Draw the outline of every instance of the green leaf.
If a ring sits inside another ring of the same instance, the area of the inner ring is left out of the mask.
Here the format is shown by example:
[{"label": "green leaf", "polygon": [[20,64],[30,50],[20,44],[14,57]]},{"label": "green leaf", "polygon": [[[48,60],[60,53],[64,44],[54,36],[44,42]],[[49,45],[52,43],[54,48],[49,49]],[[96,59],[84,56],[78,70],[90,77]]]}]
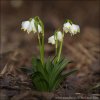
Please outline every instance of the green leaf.
[{"label": "green leaf", "polygon": [[[41,73],[46,80],[48,80],[48,74],[45,68],[42,64],[40,59],[33,58],[32,60],[33,70],[35,70],[35,72],[41,72]],[[50,67],[50,66],[49,65],[49,67]]]},{"label": "green leaf", "polygon": [[52,86],[55,82],[55,81],[57,78],[61,73],[69,62],[69,61],[63,58],[61,59],[60,60],[60,61],[55,64],[54,63],[54,67],[51,72],[50,77],[50,83]]},{"label": "green leaf", "polygon": [[51,85],[51,88],[54,92],[55,88],[56,90],[57,88],[63,80],[64,78],[64,77],[60,75],[56,80],[55,78],[55,82]]},{"label": "green leaf", "polygon": [[37,69],[37,58],[34,58],[33,56],[32,61],[32,68],[35,72]]},{"label": "green leaf", "polygon": [[66,59],[62,59],[56,64],[54,64],[54,67],[51,73],[52,74],[51,78],[53,76],[57,76],[59,73],[63,71],[63,70],[69,62],[70,61],[64,60]]},{"label": "green leaf", "polygon": [[68,76],[77,72],[79,70],[76,69],[74,69],[68,72],[65,72],[61,74],[64,78]]},{"label": "green leaf", "polygon": [[38,90],[42,91],[46,90],[44,91],[49,91],[49,90],[48,86],[49,88],[48,82],[44,79],[43,75],[39,72],[35,72],[32,76],[32,80],[35,86]]},{"label": "green leaf", "polygon": [[79,70],[76,69],[72,70],[68,72],[62,73],[57,76],[52,86],[52,89],[55,90],[60,84],[64,79],[65,78],[74,73],[78,71]]},{"label": "green leaf", "polygon": [[36,58],[33,58],[32,61],[33,69],[34,67],[35,71],[32,75],[32,80],[34,84],[37,89],[37,90],[42,91],[52,91],[56,89],[60,84],[63,80],[63,79],[72,74],[77,71],[75,70],[77,69],[73,70],[72,70],[68,72],[63,72],[65,67],[66,67],[68,63],[69,63],[71,62],[66,59],[62,58],[59,60],[60,61],[55,63],[54,60],[56,59],[55,57],[52,61],[49,57],[47,60],[44,65],[42,65],[41,60]]},{"label": "green leaf", "polygon": [[49,57],[47,61],[46,60],[45,68],[48,73],[49,74],[50,74],[53,67],[54,67],[51,60],[50,59]]},{"label": "green leaf", "polygon": [[33,70],[38,71],[42,72],[41,71],[43,70],[43,66],[40,59],[38,58],[32,58],[32,62]]}]

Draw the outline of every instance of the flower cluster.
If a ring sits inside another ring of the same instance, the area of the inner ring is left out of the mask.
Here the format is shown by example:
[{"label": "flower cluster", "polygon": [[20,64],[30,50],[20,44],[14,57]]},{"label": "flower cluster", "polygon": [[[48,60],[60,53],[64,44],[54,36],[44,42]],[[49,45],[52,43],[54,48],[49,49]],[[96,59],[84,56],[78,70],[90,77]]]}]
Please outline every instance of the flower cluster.
[{"label": "flower cluster", "polygon": [[35,24],[36,22],[37,21],[33,18],[33,19],[28,20],[30,21],[26,21],[22,22],[22,28],[20,29],[24,29],[22,30],[27,31],[28,35],[30,32],[37,33],[35,32],[41,33],[42,32],[42,28],[40,24],[38,24],[37,29]]},{"label": "flower cluster", "polygon": [[65,33],[69,33],[68,32],[72,35],[74,35],[80,32],[80,27],[79,26],[74,24],[68,20],[65,24],[64,22],[63,29],[63,30]]},{"label": "flower cluster", "polygon": [[63,36],[64,32],[67,33],[69,32],[71,35],[74,35],[80,32],[80,27],[79,26],[74,24],[69,20],[68,19],[66,23],[64,23],[63,28],[63,32],[59,31],[57,31],[57,36],[54,35],[50,37],[49,36],[48,43],[54,44],[53,45],[57,43],[55,41],[57,40],[61,42],[63,40]]},{"label": "flower cluster", "polygon": [[61,31],[57,31],[56,34],[50,37],[49,36],[48,43],[55,44],[56,42],[55,43],[56,40],[61,41],[62,41],[63,36]]},{"label": "flower cluster", "polygon": [[[69,72],[62,73],[68,63],[71,63],[66,59],[61,57],[61,55],[63,44],[63,40],[65,33],[69,33],[68,32],[72,35],[76,34],[81,31],[80,30],[79,26],[74,24],[69,20],[66,20],[68,21],[64,23],[62,31],[60,30],[56,30],[52,36],[48,38],[48,43],[50,43],[54,45],[55,47],[55,55],[53,59],[51,58],[49,58],[45,60],[44,45],[44,25],[41,19],[37,16],[33,18],[32,18],[27,21],[22,22],[22,29],[28,33],[29,34],[30,32],[37,33],[36,35],[38,36],[39,48],[40,54],[40,58],[33,57],[32,62],[32,67],[31,71],[32,70],[31,74],[32,82],[36,88],[37,90],[42,91],[54,91],[66,77],[77,71],[78,70],[73,70]],[[29,73],[29,70],[28,71]]]},{"label": "flower cluster", "polygon": [[[22,22],[22,26],[21,24],[22,28],[20,29],[24,29],[22,30],[27,31],[28,35],[30,32],[37,33],[39,34],[37,34],[38,36],[39,46],[40,54],[40,58],[43,65],[44,61],[44,27],[43,23],[39,17],[37,16],[33,18],[31,18],[27,21]],[[40,33],[41,33],[41,34],[40,35]]]}]

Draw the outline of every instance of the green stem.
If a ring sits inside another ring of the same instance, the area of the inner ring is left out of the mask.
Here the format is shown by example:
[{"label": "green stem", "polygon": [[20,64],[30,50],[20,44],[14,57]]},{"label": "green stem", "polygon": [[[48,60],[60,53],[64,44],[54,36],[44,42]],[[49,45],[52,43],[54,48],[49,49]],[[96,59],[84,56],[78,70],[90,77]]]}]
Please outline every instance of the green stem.
[{"label": "green stem", "polygon": [[54,64],[55,63],[57,62],[57,58],[58,54],[57,56],[58,52],[58,45],[56,40],[55,51],[56,49],[55,54]]},{"label": "green stem", "polygon": [[60,47],[58,55],[58,57],[57,61],[58,61],[60,60],[60,56],[61,54],[63,41],[60,42]]},{"label": "green stem", "polygon": [[[62,49],[63,43],[63,37],[61,43],[60,41],[60,46],[58,54],[58,58],[57,61],[61,60],[60,59]],[[63,35],[64,38],[64,32],[62,33]]]},{"label": "green stem", "polygon": [[43,50],[41,50],[42,56],[41,54],[42,64],[44,64],[44,32],[42,35],[42,45],[41,49]]},{"label": "green stem", "polygon": [[42,47],[39,34],[38,32],[38,36],[39,44],[40,54],[40,58],[43,65],[42,54]]},{"label": "green stem", "polygon": [[58,47],[58,41],[56,39],[56,45],[55,46],[56,52],[55,53],[57,57],[58,49],[57,51]]},{"label": "green stem", "polygon": [[55,54],[57,57],[57,47],[55,47],[56,49]]},{"label": "green stem", "polygon": [[58,43],[57,36],[57,32],[54,34],[55,38],[55,58],[54,63],[58,62],[57,61],[58,53]]}]

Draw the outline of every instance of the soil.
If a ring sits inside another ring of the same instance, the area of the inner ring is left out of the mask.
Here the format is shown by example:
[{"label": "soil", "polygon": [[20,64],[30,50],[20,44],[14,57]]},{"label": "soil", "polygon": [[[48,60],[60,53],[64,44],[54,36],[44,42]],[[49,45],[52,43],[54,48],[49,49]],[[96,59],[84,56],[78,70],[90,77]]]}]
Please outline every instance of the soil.
[{"label": "soil", "polygon": [[[82,100],[99,100],[100,98],[100,40],[99,17],[100,17],[99,10],[100,6],[99,5],[100,2],[96,0],[96,1],[85,1],[83,2],[79,1],[73,2],[75,1],[56,1],[52,2],[46,1],[40,2],[42,1],[32,1],[24,0],[26,1],[21,0],[18,2],[15,0],[14,4],[12,0],[8,1],[6,0],[2,0],[1,3],[1,28],[0,59],[0,100]],[[21,66],[22,67],[30,68],[32,66],[31,61],[32,57],[35,56],[39,56],[39,50],[37,44],[37,36],[32,34],[27,34],[20,30],[21,21],[26,20],[32,16],[36,16],[36,15],[40,16],[43,20],[44,21],[46,30],[45,31],[45,58],[49,56],[53,56],[54,54],[54,47],[46,42],[48,38],[53,32],[56,28],[63,23],[63,19],[67,16],[72,19],[76,20],[76,23],[79,23],[81,28],[81,33],[73,37],[72,37],[68,34],[65,35],[65,36],[62,55],[71,60],[73,62],[64,70],[70,70],[74,68],[78,68],[78,72],[65,79],[58,89],[56,91],[48,93],[49,92],[40,92],[35,89],[29,76],[29,74],[27,74],[20,70]],[[70,5],[74,6],[70,9]],[[87,16],[86,14],[85,10],[86,12],[87,10]],[[30,7],[28,6],[26,5],[30,5]],[[67,14],[64,13],[67,12]]]}]

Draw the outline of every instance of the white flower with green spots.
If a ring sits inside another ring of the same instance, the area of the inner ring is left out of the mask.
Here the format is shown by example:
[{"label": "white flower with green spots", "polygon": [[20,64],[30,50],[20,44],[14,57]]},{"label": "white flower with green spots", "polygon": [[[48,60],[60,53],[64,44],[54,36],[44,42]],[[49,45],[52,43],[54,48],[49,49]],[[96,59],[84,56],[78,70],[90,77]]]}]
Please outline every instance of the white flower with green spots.
[{"label": "white flower with green spots", "polygon": [[63,27],[63,31],[66,33],[68,33],[70,29],[71,25],[68,21],[67,23],[64,23]]},{"label": "white flower with green spots", "polygon": [[48,43],[50,43],[54,45],[56,43],[56,39],[57,40],[61,42],[63,38],[62,32],[60,31],[57,32],[57,37],[54,35],[50,37],[49,36]]},{"label": "white flower with green spots", "polygon": [[72,24],[70,28],[70,31],[69,31],[71,35],[74,35],[80,32],[80,28],[79,25]]},{"label": "white flower with green spots", "polygon": [[54,35],[48,38],[48,43],[51,43],[53,46],[55,43],[55,39]]},{"label": "white flower with green spots", "polygon": [[32,19],[29,21],[23,21],[22,24],[22,28],[20,29],[24,29],[22,30],[27,31],[28,35],[30,32],[37,33],[35,32],[41,33],[42,32],[42,28],[38,23],[38,29],[36,29],[35,22],[35,21],[36,20]]},{"label": "white flower with green spots", "polygon": [[68,32],[72,35],[74,35],[80,32],[80,28],[79,25],[76,25],[71,22],[70,20],[70,23],[68,19],[68,22],[64,23],[63,27],[63,31],[66,33],[68,33]]}]

